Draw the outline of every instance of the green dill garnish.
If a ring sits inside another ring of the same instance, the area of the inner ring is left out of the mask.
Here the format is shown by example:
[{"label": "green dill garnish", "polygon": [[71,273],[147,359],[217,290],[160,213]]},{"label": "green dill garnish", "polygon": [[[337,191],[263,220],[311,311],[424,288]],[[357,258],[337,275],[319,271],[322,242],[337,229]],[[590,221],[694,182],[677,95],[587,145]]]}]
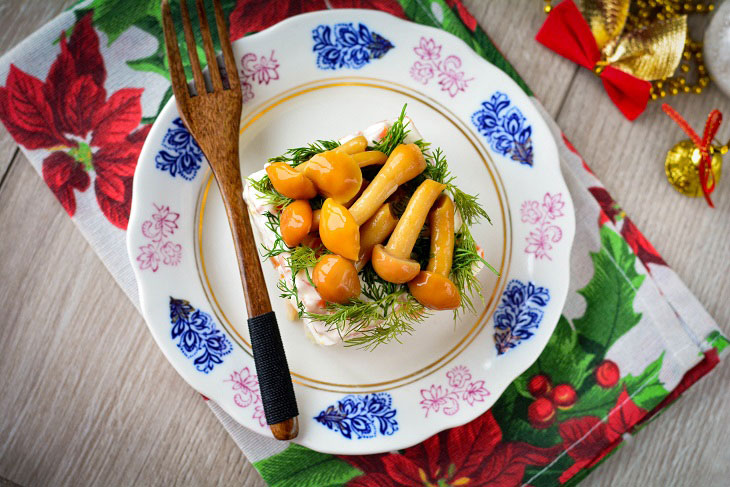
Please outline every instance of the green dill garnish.
[{"label": "green dill garnish", "polygon": [[263,215],[267,218],[265,225],[274,235],[274,244],[270,247],[266,247],[266,245],[262,243],[261,245],[265,252],[262,254],[262,258],[266,259],[278,256],[283,253],[290,251],[290,249],[284,242],[279,231],[280,226],[279,217],[268,211]]},{"label": "green dill garnish", "polygon": [[272,205],[277,208],[284,208],[294,200],[284,196],[275,189],[268,176],[269,175],[264,175],[259,181],[251,178],[247,179],[252,188],[258,192],[263,196],[266,203]]},{"label": "green dill garnish", "polygon": [[321,322],[331,329],[336,329],[344,341],[345,346],[352,346],[371,350],[380,345],[394,340],[400,342],[400,335],[413,333],[413,325],[422,321],[429,316],[428,310],[409,293],[406,285],[389,283],[381,279],[368,264],[362,272],[361,277],[363,282],[362,293],[367,299],[355,299],[345,304],[327,303],[327,313],[304,313],[307,318]]},{"label": "green dill garnish", "polygon": [[419,139],[414,142],[414,144],[425,154],[430,148],[430,143],[423,140],[424,139]]},{"label": "green dill garnish", "polygon": [[404,103],[400,116],[391,126],[383,138],[372,147],[372,150],[377,150],[383,152],[388,156],[398,145],[402,144],[409,132],[407,129],[408,124],[405,120],[406,109],[407,105]]},{"label": "green dill garnish", "polygon": [[455,205],[464,222],[468,225],[474,225],[479,219],[484,218],[491,224],[491,220],[487,213],[478,203],[478,195],[471,195],[464,192],[453,184],[455,178],[449,170],[445,156],[440,148],[436,148],[434,152],[428,151],[423,153],[427,162],[427,166],[423,174],[426,177],[434,180],[446,185],[446,189],[452,196]]},{"label": "green dill garnish", "polygon": [[308,144],[307,146],[288,149],[285,153],[279,156],[270,158],[268,162],[287,162],[293,167],[309,160],[313,156],[319,153],[334,149],[341,145],[339,142],[332,140],[317,140],[316,142]]},{"label": "green dill garnish", "polygon": [[[278,258],[291,270],[291,278],[282,278],[278,284],[281,297],[294,300],[300,316],[324,324],[328,330],[336,330],[346,345],[371,350],[380,345],[394,340],[400,342],[400,336],[414,332],[414,327],[432,313],[411,295],[406,284],[395,284],[385,281],[376,274],[370,263],[360,273],[362,284],[362,296],[343,304],[326,303],[324,310],[318,313],[306,311],[298,293],[296,277],[303,271],[309,283],[313,285],[310,270],[315,266],[322,254],[330,252],[321,245],[314,249],[302,243],[293,249],[286,246],[280,234],[278,211],[293,201],[276,191],[268,177],[264,176],[258,181],[249,179],[249,184],[264,197],[265,201],[275,207],[274,213],[266,212],[266,226],[274,236],[274,243],[269,247],[264,246],[263,257]],[[491,223],[487,214],[479,204],[477,196],[468,194],[455,186],[455,178],[449,170],[445,156],[440,148],[430,150],[430,144],[422,140],[414,142],[423,152],[427,165],[423,173],[400,187],[389,199],[397,215],[402,213],[415,189],[427,178],[445,184],[463,221],[455,237],[453,262],[450,277],[462,296],[462,304],[454,313],[454,320],[462,312],[475,312],[476,308],[472,299],[476,293],[484,303],[480,282],[474,274],[478,266],[483,265],[497,275],[500,275],[479,253],[477,245],[469,227],[484,218]],[[335,141],[319,140],[306,146],[290,149],[280,156],[269,159],[270,162],[286,162],[295,166],[307,161],[315,154],[335,148],[341,144]],[[405,104],[399,117],[390,127],[382,139],[368,149],[381,151],[389,155],[409,134]],[[425,229],[414,245],[412,256],[425,268],[430,257],[430,237]],[[320,196],[309,201],[313,209],[320,208],[323,200]]]},{"label": "green dill garnish", "polygon": [[482,264],[492,271],[495,275],[499,276],[499,272],[479,255],[476,243],[467,225],[464,224],[457,235],[454,249],[454,253],[450,277],[459,290],[462,298],[462,303],[460,308],[454,310],[454,318],[457,317],[460,311],[475,311],[473,303],[470,296],[476,292],[483,304],[484,300],[480,284],[475,274],[475,266]]},{"label": "green dill garnish", "polygon": [[265,215],[267,219],[265,225],[274,234],[274,242],[269,248],[262,244],[262,246],[265,252],[261,255],[265,259],[274,258],[284,254],[286,266],[291,270],[292,277],[290,282],[283,278],[278,281],[277,286],[281,292],[280,297],[287,299],[293,298],[297,305],[299,316],[301,317],[304,311],[304,306],[298,296],[298,291],[296,283],[296,276],[302,270],[306,272],[306,276],[309,282],[313,284],[309,271],[309,269],[315,266],[321,255],[328,252],[324,247],[312,248],[305,245],[301,244],[293,248],[288,247],[284,242],[279,231],[279,217],[267,211]]}]

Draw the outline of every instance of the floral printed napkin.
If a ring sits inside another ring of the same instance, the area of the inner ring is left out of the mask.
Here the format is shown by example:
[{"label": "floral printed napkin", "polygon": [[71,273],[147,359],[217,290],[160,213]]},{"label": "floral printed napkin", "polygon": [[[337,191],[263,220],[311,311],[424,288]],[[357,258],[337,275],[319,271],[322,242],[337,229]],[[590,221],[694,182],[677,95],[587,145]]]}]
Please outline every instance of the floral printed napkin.
[{"label": "floral printed napkin", "polygon": [[[558,326],[540,358],[507,389],[492,409],[471,423],[443,432],[403,451],[367,456],[335,456],[268,439],[244,429],[209,400],[212,409],[270,486],[349,486],[522,485],[546,486],[577,483],[620,446],[624,437],[635,432],[717,364],[728,343],[716,324],[606,191],[546,112],[542,111],[558,141],[563,172],[576,207],[577,229],[571,263],[571,288]],[[65,12],[0,59],[0,119],[133,302],[138,303],[136,285],[125,247],[125,234],[130,208],[133,175],[140,149],[152,123],[171,93],[165,61],[158,0],[85,0]],[[348,7],[373,8],[451,32],[509,75],[531,96],[527,87],[458,0],[280,0],[276,2],[222,0],[233,40],[264,28],[294,14],[318,9]],[[523,245],[538,258],[548,256],[556,235],[553,222],[562,215],[562,195],[546,193],[542,199],[524,203],[519,216],[536,229]],[[446,413],[460,393],[468,402],[468,371],[456,369],[447,372],[448,385],[422,391],[424,409],[433,414]],[[414,66],[413,76],[422,77],[435,69],[444,71],[443,90],[459,89],[458,75],[446,62]],[[244,73],[252,84],[273,71],[264,68],[274,59],[259,59],[262,69]],[[237,381],[243,396],[259,394],[252,376]]]}]

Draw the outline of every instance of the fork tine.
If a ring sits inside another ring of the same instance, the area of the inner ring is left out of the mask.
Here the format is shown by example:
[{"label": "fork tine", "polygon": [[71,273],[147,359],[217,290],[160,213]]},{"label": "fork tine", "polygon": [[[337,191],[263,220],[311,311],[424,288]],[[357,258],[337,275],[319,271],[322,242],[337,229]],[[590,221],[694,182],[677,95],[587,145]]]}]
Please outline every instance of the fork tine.
[{"label": "fork tine", "polygon": [[226,70],[229,82],[229,88],[240,85],[237,69],[234,58],[226,24],[221,5],[220,0],[213,0],[215,13],[215,17],[217,28],[225,63]]},{"label": "fork tine", "polygon": [[206,87],[197,51],[197,48],[192,28],[186,0],[180,0],[180,4],[183,27],[188,53],[195,82],[196,91],[198,95],[206,93]]},{"label": "fork tine", "polygon": [[197,11],[200,25],[200,29],[204,45],[209,72],[214,92],[222,91],[223,87],[212,38],[204,7],[203,0],[196,0]]},{"label": "fork tine", "polygon": [[169,0],[162,0],[161,8],[162,12],[163,27],[169,66],[173,91],[176,98],[181,99],[185,99],[190,97],[189,90],[184,70],[181,59],[169,3]]}]

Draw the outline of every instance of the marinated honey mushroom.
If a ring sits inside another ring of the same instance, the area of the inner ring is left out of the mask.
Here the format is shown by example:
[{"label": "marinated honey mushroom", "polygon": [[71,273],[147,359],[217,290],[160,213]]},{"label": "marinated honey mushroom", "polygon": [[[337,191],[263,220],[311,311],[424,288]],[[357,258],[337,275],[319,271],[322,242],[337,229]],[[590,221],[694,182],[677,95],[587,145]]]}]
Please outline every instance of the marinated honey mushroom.
[{"label": "marinated honey mushroom", "polygon": [[454,205],[451,199],[443,193],[435,203],[429,214],[430,238],[430,257],[425,271],[420,271],[416,277],[408,283],[409,291],[419,302],[428,308],[439,310],[457,309],[462,301],[457,286],[448,278],[451,272],[455,239],[454,226]]},{"label": "marinated honey mushroom", "polygon": [[446,186],[433,180],[427,179],[421,183],[411,197],[386,246],[379,244],[374,246],[372,254],[372,265],[377,274],[386,281],[394,283],[405,283],[416,277],[420,270],[420,263],[410,258],[412,250],[433,204]]},{"label": "marinated honey mushroom", "polygon": [[[283,195],[296,200],[283,209],[280,219],[280,229],[284,243],[295,248],[311,231],[318,231],[324,246],[336,255],[324,255],[314,268],[313,279],[316,289],[326,301],[344,303],[360,294],[360,282],[357,274],[372,257],[376,272],[389,282],[408,283],[421,269],[409,256],[431,206],[445,186],[429,179],[423,182],[412,196],[400,221],[394,214],[391,205],[385,201],[403,184],[419,175],[427,167],[423,155],[416,144],[401,144],[387,157],[381,151],[365,151],[367,140],[359,135],[335,149],[315,155],[308,161],[294,168],[284,163],[274,163],[266,168],[273,187]],[[370,184],[363,180],[360,167],[377,164],[385,164]],[[313,212],[307,200],[318,193],[327,196],[321,209]],[[391,235],[387,247],[380,245]],[[453,253],[453,217],[452,213],[452,249]]]}]

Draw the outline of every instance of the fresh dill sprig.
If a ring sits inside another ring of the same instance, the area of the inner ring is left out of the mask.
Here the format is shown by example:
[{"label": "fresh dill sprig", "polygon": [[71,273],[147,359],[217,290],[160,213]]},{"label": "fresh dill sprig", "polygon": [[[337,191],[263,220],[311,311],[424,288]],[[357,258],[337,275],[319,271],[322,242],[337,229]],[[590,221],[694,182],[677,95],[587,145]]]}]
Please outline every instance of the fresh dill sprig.
[{"label": "fresh dill sprig", "polygon": [[450,173],[445,156],[440,148],[436,148],[433,152],[429,151],[424,153],[427,162],[427,166],[423,174],[427,177],[443,184],[447,186],[446,190],[451,193],[455,205],[464,222],[469,225],[475,224],[479,219],[484,218],[491,224],[491,220],[486,211],[482,208],[478,202],[478,195],[473,195],[466,193],[453,184],[456,178]]},{"label": "fresh dill sprig", "polygon": [[280,226],[279,217],[268,211],[264,215],[266,218],[265,226],[274,234],[274,243],[268,248],[263,242],[261,245],[265,252],[262,255],[263,260],[278,256],[283,253],[288,252],[291,250],[284,242],[279,230]]},{"label": "fresh dill sprig", "polygon": [[424,152],[427,164],[423,174],[427,177],[443,184],[450,184],[455,179],[450,173],[446,159],[441,148],[439,147],[432,152],[428,150]]},{"label": "fresh dill sprig", "polygon": [[403,143],[404,140],[410,131],[407,128],[409,122],[405,121],[406,110],[407,104],[404,104],[400,116],[391,126],[381,140],[376,143],[371,149],[383,152],[388,156],[399,145]]},{"label": "fresh dill sprig", "polygon": [[323,323],[331,330],[336,329],[346,345],[371,350],[392,340],[399,341],[399,336],[405,333],[410,334],[414,329],[414,325],[424,320],[429,314],[428,310],[409,293],[406,285],[387,282],[377,275],[369,263],[363,270],[360,276],[362,280],[362,294],[366,299],[358,298],[345,304],[327,303],[327,313],[304,313],[307,318]]},{"label": "fresh dill sprig", "polygon": [[253,189],[262,194],[266,203],[272,205],[277,208],[284,208],[294,200],[284,196],[274,188],[268,176],[269,175],[264,175],[259,181],[251,178],[247,178],[249,183]]},{"label": "fresh dill sprig", "polygon": [[369,301],[361,299],[355,299],[346,304],[328,303],[327,308],[328,313],[314,313],[304,312],[307,318],[323,323],[330,329],[336,329],[344,341],[345,345],[371,350],[382,344],[387,343],[393,340],[399,341],[399,336],[405,333],[410,334],[414,329],[414,325],[424,320],[428,315],[427,310],[409,294],[406,286],[399,285],[392,292],[384,293],[377,300]]},{"label": "fresh dill sprig", "polygon": [[459,290],[462,298],[462,303],[460,308],[454,310],[454,318],[456,318],[461,311],[474,311],[475,309],[471,296],[476,292],[483,304],[484,298],[481,289],[481,285],[476,276],[476,267],[480,265],[484,265],[499,277],[499,272],[484,259],[479,255],[476,243],[468,226],[464,224],[457,236],[454,249],[454,253],[450,277]]},{"label": "fresh dill sprig", "polygon": [[414,143],[424,154],[428,151],[429,151],[431,143],[427,142],[422,139],[417,139]]},{"label": "fresh dill sprig", "polygon": [[284,254],[286,265],[291,270],[291,280],[290,282],[283,278],[278,281],[277,286],[281,292],[280,297],[287,299],[293,298],[297,305],[299,316],[301,317],[304,311],[304,307],[298,295],[298,290],[296,282],[296,277],[300,271],[305,271],[307,279],[312,282],[309,269],[315,266],[321,255],[328,252],[324,247],[312,248],[305,245],[301,244],[293,248],[288,247],[284,242],[280,234],[279,217],[267,211],[265,215],[267,219],[265,225],[271,231],[274,236],[274,243],[269,247],[262,244],[264,250],[263,259],[274,258]]},{"label": "fresh dill sprig", "polygon": [[325,151],[334,149],[340,145],[339,142],[332,140],[317,140],[316,142],[308,144],[307,146],[288,149],[284,154],[276,157],[269,158],[269,162],[287,162],[294,167],[308,160],[313,156],[317,154]]}]

